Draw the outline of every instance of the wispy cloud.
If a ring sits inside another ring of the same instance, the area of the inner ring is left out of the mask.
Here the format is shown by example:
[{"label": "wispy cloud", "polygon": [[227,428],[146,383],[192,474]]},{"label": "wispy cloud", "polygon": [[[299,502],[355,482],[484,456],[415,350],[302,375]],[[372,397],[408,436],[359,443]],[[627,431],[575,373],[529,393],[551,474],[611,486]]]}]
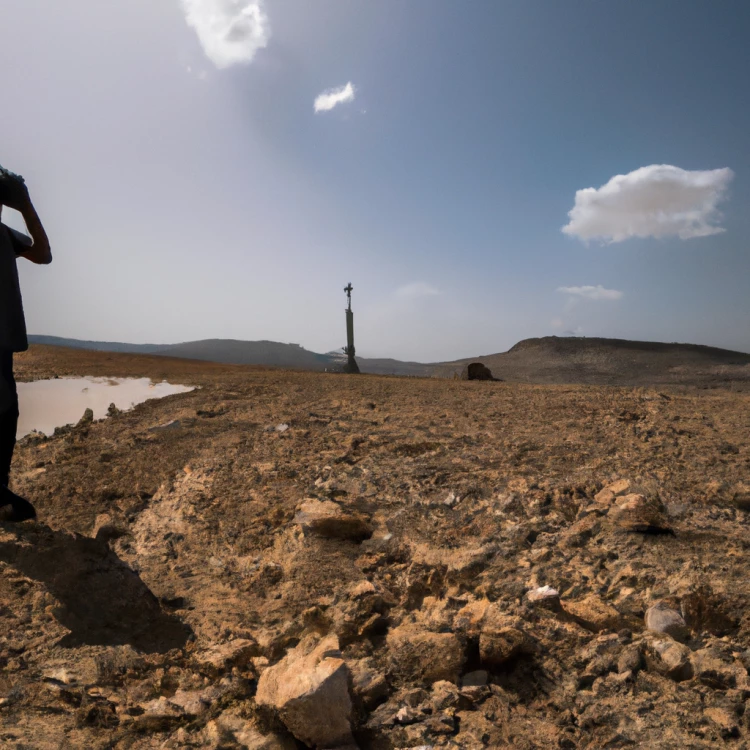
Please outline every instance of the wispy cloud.
[{"label": "wispy cloud", "polygon": [[314,102],[314,110],[316,113],[329,111],[340,104],[350,102],[355,99],[356,92],[356,88],[350,81],[341,87],[326,90],[317,96]]},{"label": "wispy cloud", "polygon": [[684,239],[713,235],[725,230],[716,224],[722,219],[716,205],[725,197],[728,186],[734,175],[731,169],[725,168],[703,171],[691,171],[668,165],[649,165],[625,175],[616,175],[600,188],[585,188],[576,192],[574,208],[569,212],[570,222],[562,228],[562,232],[585,240],[597,239],[614,243],[631,238],[662,237],[674,236]]},{"label": "wispy cloud", "polygon": [[181,0],[188,25],[195,30],[204,52],[217,68],[225,68],[238,64],[246,64],[252,61],[259,49],[266,47],[270,38],[271,30],[269,19],[265,11],[264,0]]},{"label": "wispy cloud", "polygon": [[395,295],[402,299],[415,299],[439,295],[440,291],[429,283],[421,281],[417,281],[402,286],[397,289]]},{"label": "wispy cloud", "polygon": [[612,289],[607,289],[600,285],[594,286],[581,286],[558,287],[557,291],[572,296],[592,300],[617,300],[623,298],[623,292]]}]

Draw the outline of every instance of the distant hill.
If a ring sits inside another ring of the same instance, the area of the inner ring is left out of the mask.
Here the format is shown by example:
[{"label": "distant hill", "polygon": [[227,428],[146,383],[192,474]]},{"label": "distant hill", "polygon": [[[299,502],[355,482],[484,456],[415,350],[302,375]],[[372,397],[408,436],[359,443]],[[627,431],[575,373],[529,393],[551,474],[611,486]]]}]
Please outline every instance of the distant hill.
[{"label": "distant hill", "polygon": [[[664,384],[717,385],[730,383],[750,387],[750,354],[692,344],[644,342],[617,339],[562,337],[551,337],[524,339],[506,352],[441,363],[405,362],[393,359],[356,358],[363,373],[426,377],[455,377],[470,362],[481,362],[489,367],[495,376],[507,381],[558,384],[658,385]],[[87,341],[47,336],[29,336],[29,342],[95,350],[167,356],[232,364],[254,365],[320,371],[341,369],[343,358],[339,352],[320,354],[305,349],[299,345],[267,341],[246,341],[227,339],[213,339],[166,345]]]},{"label": "distant hill", "polygon": [[724,381],[738,381],[750,383],[750,354],[692,344],[649,342],[602,338],[552,337],[526,339],[513,346],[508,352],[488,355],[435,365],[433,375],[448,377],[460,372],[467,363],[474,361],[481,362],[490,368],[495,376],[510,381],[536,383],[572,383],[622,385],[691,384],[719,384]]},{"label": "distant hill", "polygon": [[59,346],[81,349],[130,353],[138,353],[151,354],[156,353],[164,348],[164,345],[146,344],[133,344],[118,342],[91,341],[42,335],[28,335],[29,343]]},{"label": "distant hill", "polygon": [[[255,365],[319,371],[341,369],[345,360],[341,353],[335,352],[320,354],[307,350],[300,345],[268,341],[246,341],[230,339],[212,339],[172,344],[132,344],[121,342],[91,341],[40,335],[29,335],[29,343],[62,346],[74,348],[137,354],[151,354],[232,364]],[[373,374],[396,374],[428,377],[432,375],[432,366],[419,363],[403,362],[392,359],[371,359],[357,357],[361,372]]]},{"label": "distant hill", "polygon": [[75,348],[128,353],[152,354],[232,364],[263,365],[288,368],[322,370],[331,365],[333,359],[328,355],[318,354],[309,351],[297,344],[287,344],[270,341],[245,341],[229,339],[212,339],[172,344],[133,344],[118,342],[89,341],[48,336],[29,335],[30,343],[64,346]]}]

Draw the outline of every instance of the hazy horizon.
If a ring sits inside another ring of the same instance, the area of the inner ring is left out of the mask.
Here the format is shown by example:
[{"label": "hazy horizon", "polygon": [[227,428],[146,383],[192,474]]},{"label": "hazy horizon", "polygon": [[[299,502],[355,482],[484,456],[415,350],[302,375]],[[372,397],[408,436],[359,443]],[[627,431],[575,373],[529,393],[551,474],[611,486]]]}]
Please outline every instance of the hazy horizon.
[{"label": "hazy horizon", "polygon": [[[64,340],[91,343],[121,344],[130,346],[157,347],[167,347],[184,344],[198,343],[208,341],[227,341],[245,343],[270,343],[291,346],[299,346],[312,353],[326,355],[338,354],[343,357],[343,353],[341,348],[322,351],[311,350],[298,342],[288,341],[279,341],[267,339],[242,339],[224,338],[215,336],[194,340],[186,340],[170,342],[146,341],[139,342],[127,341],[116,341],[108,339],[80,339],[75,337],[49,336],[45,334],[30,334],[30,336],[37,336],[43,338],[59,338]],[[474,352],[467,357],[450,357],[440,360],[407,360],[419,364],[438,364],[442,362],[450,362],[474,357],[479,358],[505,353],[516,344],[529,339],[520,339],[506,349],[495,351]],[[659,343],[671,345],[702,346],[713,346],[689,341],[658,341],[645,339],[635,341],[645,343]],[[357,350],[357,359],[395,359],[399,361],[408,361],[403,359]],[[601,338],[613,340],[622,340],[611,337],[588,337],[580,335],[549,334],[553,337],[584,339],[596,339]],[[743,354],[750,354],[742,350],[728,350]],[[724,347],[712,347],[721,349]]]},{"label": "hazy horizon", "polygon": [[345,344],[343,286],[352,282],[357,354],[432,363],[501,352],[526,338],[565,334],[706,345],[750,352],[750,212],[750,150],[747,146],[750,8],[740,0],[582,3],[551,3],[535,0],[454,4],[428,1],[300,0],[120,0],[63,4],[29,0],[7,5],[0,14],[0,51],[6,107],[0,125],[0,164],[25,176],[50,237],[55,262],[47,268],[19,262],[29,332],[86,340],[171,343],[217,338],[295,342],[316,353],[337,350]]}]

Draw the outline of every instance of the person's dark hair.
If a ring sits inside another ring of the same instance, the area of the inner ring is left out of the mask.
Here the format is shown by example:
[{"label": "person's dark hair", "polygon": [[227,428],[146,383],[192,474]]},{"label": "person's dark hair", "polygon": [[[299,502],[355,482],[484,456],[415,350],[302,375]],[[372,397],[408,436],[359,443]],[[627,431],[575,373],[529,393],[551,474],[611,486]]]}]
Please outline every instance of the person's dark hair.
[{"label": "person's dark hair", "polygon": [[16,202],[20,195],[21,191],[25,191],[25,181],[21,176],[9,171],[0,165],[0,205],[9,202]]}]

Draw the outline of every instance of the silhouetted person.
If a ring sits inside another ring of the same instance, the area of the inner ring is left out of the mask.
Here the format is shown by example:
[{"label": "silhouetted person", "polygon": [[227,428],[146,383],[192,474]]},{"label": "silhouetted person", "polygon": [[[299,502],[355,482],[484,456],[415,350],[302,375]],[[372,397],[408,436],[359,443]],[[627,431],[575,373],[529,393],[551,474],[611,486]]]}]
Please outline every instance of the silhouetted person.
[{"label": "silhouetted person", "polygon": [[10,468],[16,440],[17,424],[19,414],[17,392],[13,371],[13,354],[28,349],[28,344],[16,262],[19,256],[38,264],[47,264],[51,262],[49,241],[22,178],[0,167],[0,218],[3,206],[17,210],[23,216],[30,238],[0,223],[0,520],[11,521],[21,521],[33,518],[37,515],[31,503],[15,494],[8,488]]}]

